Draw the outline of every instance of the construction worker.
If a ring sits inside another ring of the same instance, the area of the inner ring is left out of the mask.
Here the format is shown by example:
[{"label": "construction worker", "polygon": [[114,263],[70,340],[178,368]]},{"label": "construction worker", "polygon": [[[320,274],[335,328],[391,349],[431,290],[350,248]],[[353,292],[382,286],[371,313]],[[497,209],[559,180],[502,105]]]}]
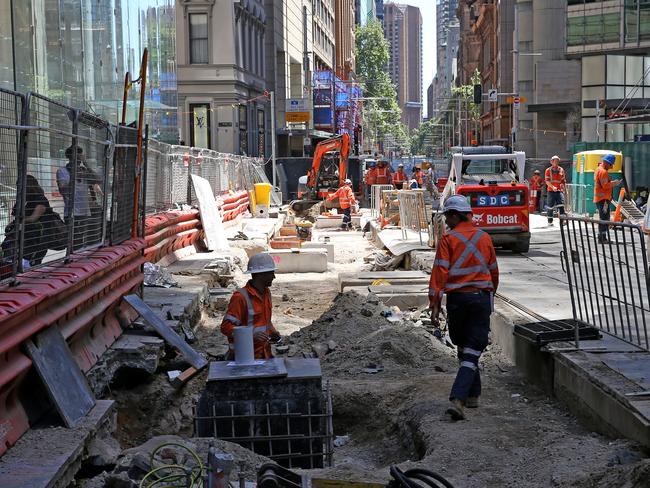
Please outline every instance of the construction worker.
[{"label": "construction worker", "polygon": [[424,176],[419,166],[414,166],[413,171],[412,179],[417,181],[418,185],[418,188],[422,188],[424,183]]},{"label": "construction worker", "polygon": [[447,313],[449,334],[452,341],[456,345],[460,366],[449,397],[451,403],[447,411],[455,421],[465,419],[464,407],[473,408],[478,407],[478,399],[481,393],[481,384],[478,363],[483,350],[487,347],[491,313],[493,306],[493,296],[497,289],[499,277],[495,251],[490,236],[472,224],[472,210],[466,197],[459,195],[453,195],[444,202],[443,210],[446,223],[451,230],[443,236],[438,246],[432,270],[429,291],[430,308],[433,324],[437,323],[443,294],[447,293]]},{"label": "construction worker", "polygon": [[387,185],[391,184],[391,172],[386,161],[381,159],[377,164],[377,175],[376,184],[383,185]]},{"label": "construction worker", "polygon": [[539,205],[541,197],[541,192],[544,181],[542,178],[539,170],[535,170],[533,175],[530,180],[529,184],[530,188],[531,198],[533,198],[534,203],[533,207],[535,212],[539,211]]},{"label": "construction worker", "polygon": [[547,188],[547,193],[548,221],[549,225],[553,225],[554,212],[557,207],[561,214],[565,214],[564,204],[565,200],[564,194],[566,182],[565,172],[563,168],[559,166],[560,158],[555,154],[551,159],[551,166],[546,169],[545,174],[545,181]]},{"label": "construction worker", "polygon": [[351,213],[352,207],[357,205],[357,203],[352,188],[351,189],[352,183],[350,179],[346,179],[343,185],[338,190],[327,197],[327,202],[339,197],[339,205],[343,213],[342,228],[344,230],[349,230],[352,228]]},{"label": "construction worker", "polygon": [[254,359],[268,359],[272,358],[271,342],[275,342],[280,339],[280,335],[274,327],[271,320],[272,310],[270,287],[275,277],[275,264],[271,256],[267,253],[259,253],[250,257],[248,262],[247,273],[251,273],[251,278],[244,287],[236,290],[233,294],[221,325],[221,332],[228,338],[229,346],[228,359],[234,359],[234,341],[233,332],[235,327],[253,327]]},{"label": "construction worker", "polygon": [[[613,180],[608,172],[615,163],[616,158],[614,154],[608,154],[603,156],[600,164],[594,175],[594,198],[599,214],[600,221],[610,221],[610,203],[612,199],[612,192],[614,188],[622,183],[622,180]],[[608,224],[599,224],[598,242],[602,244],[609,243],[608,234]]]},{"label": "construction worker", "polygon": [[404,170],[404,166],[401,162],[398,166],[397,170],[392,176],[392,182],[396,189],[401,190],[404,184],[407,180],[407,176]]},{"label": "construction worker", "polygon": [[377,175],[376,162],[377,161],[371,160],[366,163],[368,168],[365,174],[364,179],[365,199],[367,204],[371,205],[370,198],[371,200],[371,187],[376,184]]}]

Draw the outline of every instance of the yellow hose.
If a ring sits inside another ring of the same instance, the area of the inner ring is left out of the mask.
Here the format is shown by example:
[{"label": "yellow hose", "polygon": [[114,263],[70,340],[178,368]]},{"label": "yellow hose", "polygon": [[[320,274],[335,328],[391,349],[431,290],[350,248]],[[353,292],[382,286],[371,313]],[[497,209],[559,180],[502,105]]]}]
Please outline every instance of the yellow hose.
[{"label": "yellow hose", "polygon": [[[139,488],[187,488],[187,467],[179,464],[164,464],[150,470],[143,478],[139,484]],[[162,449],[169,446],[174,446],[188,452],[196,461],[196,465],[190,471],[191,482],[190,488],[198,488],[202,487],[202,479],[204,471],[204,467],[197,453],[183,444],[171,442],[161,444],[154,449],[150,457],[150,466],[153,467],[156,462],[155,456]],[[166,470],[168,474],[161,476],[159,474]]]}]

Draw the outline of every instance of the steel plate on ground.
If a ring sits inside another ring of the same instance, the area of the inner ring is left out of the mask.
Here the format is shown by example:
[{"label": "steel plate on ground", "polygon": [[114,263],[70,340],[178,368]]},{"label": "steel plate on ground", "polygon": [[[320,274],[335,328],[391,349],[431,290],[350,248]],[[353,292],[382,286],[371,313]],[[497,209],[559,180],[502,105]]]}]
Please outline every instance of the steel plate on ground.
[{"label": "steel plate on ground", "polygon": [[210,363],[208,377],[207,381],[223,381],[232,380],[268,378],[275,377],[287,377],[287,370],[284,363],[284,359],[280,358],[273,358],[265,360],[256,360],[254,364],[248,365],[239,365],[233,362],[227,361],[215,361]]},{"label": "steel plate on ground", "polygon": [[95,404],[95,399],[84,376],[74,360],[68,347],[57,326],[52,326],[35,336],[33,343],[30,339],[26,342],[27,350],[39,375],[43,381],[49,395],[67,427],[75,427],[80,420],[90,411]]}]

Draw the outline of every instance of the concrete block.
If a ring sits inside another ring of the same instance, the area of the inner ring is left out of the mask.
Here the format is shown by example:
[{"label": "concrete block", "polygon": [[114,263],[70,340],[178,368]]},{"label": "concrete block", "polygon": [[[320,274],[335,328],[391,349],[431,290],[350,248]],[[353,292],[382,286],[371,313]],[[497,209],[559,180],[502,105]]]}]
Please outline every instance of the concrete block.
[{"label": "concrete block", "polygon": [[343,273],[339,274],[339,292],[343,292],[345,288],[363,286],[370,286],[374,282],[381,279],[386,281],[394,285],[428,285],[430,278],[425,274],[419,271],[391,271],[387,272],[373,272],[351,273]]},{"label": "concrete block", "polygon": [[284,226],[279,229],[279,235],[282,236],[297,236],[297,232],[295,227],[293,226]]},{"label": "concrete block", "polygon": [[[315,224],[315,228],[320,229],[324,229],[337,228],[341,226],[342,222],[342,215],[330,216],[332,217],[321,216],[317,218]],[[360,227],[362,215],[352,215],[352,225],[356,227]]]},{"label": "concrete block", "polygon": [[273,257],[278,273],[295,273],[318,272],[323,272],[327,271],[327,266],[328,260],[327,255],[327,251],[316,249],[294,249],[290,250],[273,250],[268,253]]},{"label": "concrete block", "polygon": [[307,241],[302,243],[302,249],[323,249],[327,251],[328,257],[328,262],[332,263],[335,261],[334,248],[334,243],[312,242]]},{"label": "concrete block", "polygon": [[301,243],[300,239],[289,236],[285,237],[278,237],[273,239],[269,244],[271,249],[286,249],[299,248],[301,247]]}]

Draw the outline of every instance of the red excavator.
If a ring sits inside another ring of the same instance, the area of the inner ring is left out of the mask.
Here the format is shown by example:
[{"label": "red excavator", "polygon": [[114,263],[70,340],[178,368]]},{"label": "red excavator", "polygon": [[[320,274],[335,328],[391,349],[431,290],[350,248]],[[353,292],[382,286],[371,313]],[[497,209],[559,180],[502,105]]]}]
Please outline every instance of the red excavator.
[{"label": "red excavator", "polygon": [[338,189],[344,182],[347,176],[347,161],[350,148],[350,138],[348,134],[341,135],[324,141],[317,144],[314,154],[311,168],[306,176],[302,177],[299,183],[298,199],[291,202],[290,207],[298,216],[302,216],[315,205],[323,202],[328,195]]}]

